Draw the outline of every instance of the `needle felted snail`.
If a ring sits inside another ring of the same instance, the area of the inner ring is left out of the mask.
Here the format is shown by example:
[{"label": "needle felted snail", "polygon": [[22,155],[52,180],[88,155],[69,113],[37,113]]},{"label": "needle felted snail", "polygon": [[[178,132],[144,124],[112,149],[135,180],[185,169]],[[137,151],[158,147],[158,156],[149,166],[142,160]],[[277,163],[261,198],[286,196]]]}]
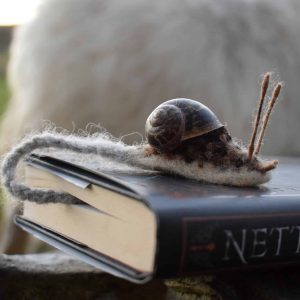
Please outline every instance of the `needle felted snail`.
[{"label": "needle felted snail", "polygon": [[[19,182],[16,176],[16,169],[21,158],[35,150],[39,150],[52,148],[62,150],[64,155],[69,159],[70,153],[80,153],[79,166],[82,162],[82,155],[93,155],[97,161],[99,157],[107,160],[109,166],[120,163],[120,170],[141,174],[151,174],[150,178],[146,176],[147,180],[157,175],[156,171],[161,171],[165,173],[181,175],[186,178],[216,184],[239,186],[255,186],[270,180],[270,171],[276,168],[278,163],[276,160],[264,161],[258,156],[267,124],[272,110],[281,90],[281,83],[276,84],[261,124],[257,142],[256,138],[262,113],[264,101],[268,87],[270,75],[267,73],[264,77],[262,84],[259,105],[250,142],[247,148],[242,146],[232,138],[225,127],[211,110],[199,102],[188,99],[175,99],[167,101],[156,108],[150,115],[146,122],[146,133],[148,143],[140,145],[127,145],[105,133],[100,133],[96,135],[79,136],[45,131],[31,136],[25,137],[23,141],[8,153],[2,163],[2,182],[8,192],[19,199],[34,201],[40,203],[58,202],[65,203],[77,203],[75,199],[63,193],[50,190],[31,188]],[[77,154],[74,158],[76,164]],[[99,169],[103,168],[102,163]]]},{"label": "needle felted snail", "polygon": [[258,109],[250,142],[247,148],[235,141],[230,135],[225,127],[211,110],[200,102],[188,99],[180,98],[167,101],[158,106],[150,115],[147,120],[145,128],[148,144],[145,149],[145,153],[146,157],[155,155],[169,161],[176,160],[181,160],[187,165],[193,163],[197,163],[199,174],[203,174],[203,180],[209,182],[229,185],[244,186],[248,186],[260,184],[270,180],[270,171],[276,168],[278,161],[274,160],[268,161],[264,161],[257,156],[259,152],[267,124],[272,110],[281,90],[281,83],[277,84],[274,89],[261,125],[257,143],[256,138],[263,108],[264,101],[269,84],[270,74],[266,73],[262,82],[260,98]]}]

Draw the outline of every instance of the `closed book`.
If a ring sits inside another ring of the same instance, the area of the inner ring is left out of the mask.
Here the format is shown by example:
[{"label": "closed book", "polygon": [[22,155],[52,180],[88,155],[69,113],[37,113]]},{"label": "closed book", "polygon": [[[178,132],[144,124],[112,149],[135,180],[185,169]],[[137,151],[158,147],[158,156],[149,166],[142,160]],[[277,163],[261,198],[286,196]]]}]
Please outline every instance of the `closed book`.
[{"label": "closed book", "polygon": [[38,204],[26,201],[22,215],[16,218],[16,222],[23,228],[50,244],[108,272],[135,282],[145,282],[154,277],[165,278],[191,276],[209,272],[256,267],[277,266],[300,262],[300,165],[298,159],[282,159],[279,169],[274,174],[272,181],[260,187],[252,188],[237,188],[206,184],[158,173],[150,174],[127,174],[123,172],[101,172],[73,163],[48,156],[31,155],[27,160],[26,175],[26,183],[32,187],[47,188],[68,193],[81,200],[78,204]]}]

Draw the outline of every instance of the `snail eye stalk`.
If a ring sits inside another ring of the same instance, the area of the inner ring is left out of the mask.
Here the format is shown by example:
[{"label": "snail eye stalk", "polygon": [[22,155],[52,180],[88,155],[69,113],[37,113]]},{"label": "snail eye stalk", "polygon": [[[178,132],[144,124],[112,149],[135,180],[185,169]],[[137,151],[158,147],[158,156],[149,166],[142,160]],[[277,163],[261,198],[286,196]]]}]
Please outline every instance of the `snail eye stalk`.
[{"label": "snail eye stalk", "polygon": [[256,155],[259,153],[262,143],[266,128],[270,117],[271,113],[276,101],[277,100],[281,90],[282,85],[279,82],[275,87],[273,91],[271,99],[269,102],[267,111],[264,117],[263,122],[260,133],[257,145],[256,144],[255,155]]},{"label": "snail eye stalk", "polygon": [[261,91],[260,96],[258,110],[256,117],[254,128],[252,134],[248,148],[248,159],[251,160],[253,156],[254,150],[255,141],[260,120],[264,101],[267,91],[269,85],[270,73],[266,73],[264,76],[261,87]]}]

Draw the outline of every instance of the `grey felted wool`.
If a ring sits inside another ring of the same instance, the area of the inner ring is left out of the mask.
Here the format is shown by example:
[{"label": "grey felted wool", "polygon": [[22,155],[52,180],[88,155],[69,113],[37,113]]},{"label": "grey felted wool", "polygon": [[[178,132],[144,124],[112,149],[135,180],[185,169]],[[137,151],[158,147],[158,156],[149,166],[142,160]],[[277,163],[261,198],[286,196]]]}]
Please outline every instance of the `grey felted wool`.
[{"label": "grey felted wool", "polygon": [[183,159],[175,158],[169,159],[160,155],[145,156],[145,144],[137,145],[127,145],[105,133],[101,133],[85,136],[81,136],[73,134],[58,133],[51,131],[44,131],[44,132],[32,135],[26,137],[6,155],[2,162],[2,182],[6,190],[11,194],[21,200],[27,200],[42,203],[52,202],[73,203],[78,200],[69,195],[51,190],[30,188],[16,179],[16,171],[19,161],[25,156],[36,150],[45,152],[50,155],[58,156],[62,159],[72,160],[73,163],[84,164],[86,166],[92,164],[94,168],[99,170],[112,169],[122,172],[133,173],[159,171],[170,174],[177,174],[187,178],[217,184],[240,186],[252,186],[260,184],[270,180],[270,172],[264,173],[259,172],[245,168],[241,168],[237,171],[230,169],[223,170],[214,166],[213,164],[206,163],[200,168],[197,162],[187,163]]}]

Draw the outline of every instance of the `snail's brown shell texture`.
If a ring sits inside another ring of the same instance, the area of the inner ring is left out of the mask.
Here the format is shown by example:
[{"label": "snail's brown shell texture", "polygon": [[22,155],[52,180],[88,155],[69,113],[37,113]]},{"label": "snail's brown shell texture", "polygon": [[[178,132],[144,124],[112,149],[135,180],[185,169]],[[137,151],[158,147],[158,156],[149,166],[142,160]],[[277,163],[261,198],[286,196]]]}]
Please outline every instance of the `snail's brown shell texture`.
[{"label": "snail's brown shell texture", "polygon": [[151,113],[146,122],[146,135],[149,144],[161,152],[173,151],[182,141],[195,137],[203,135],[220,128],[224,126],[210,109],[198,101],[183,98],[179,98],[164,102],[160,105]]}]

